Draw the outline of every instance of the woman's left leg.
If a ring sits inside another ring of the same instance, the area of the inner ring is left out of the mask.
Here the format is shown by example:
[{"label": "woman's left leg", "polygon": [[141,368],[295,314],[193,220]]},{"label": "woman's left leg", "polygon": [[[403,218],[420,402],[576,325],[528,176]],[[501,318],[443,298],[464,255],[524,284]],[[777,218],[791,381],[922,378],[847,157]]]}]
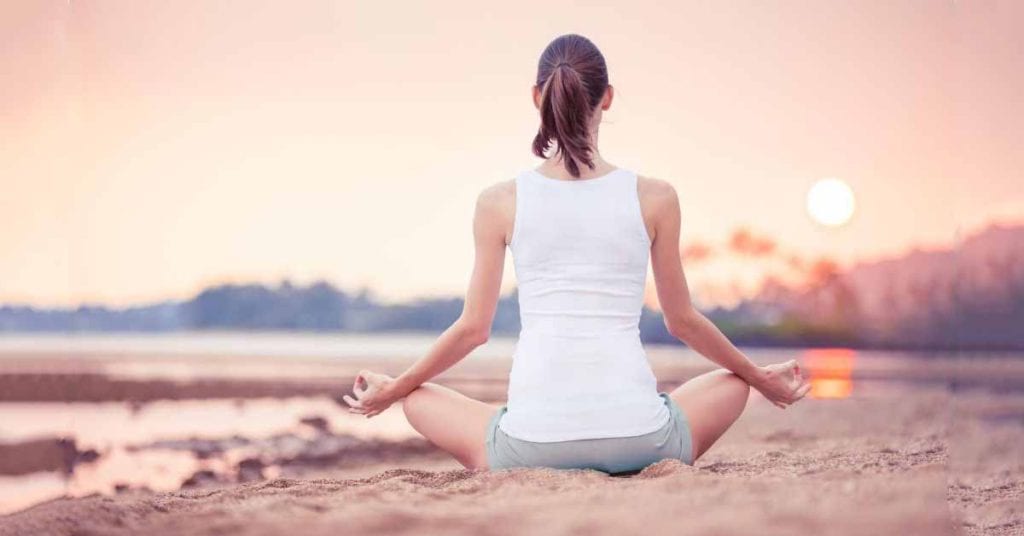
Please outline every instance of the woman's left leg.
[{"label": "woman's left leg", "polygon": [[712,445],[739,417],[744,410],[749,398],[750,387],[742,378],[724,369],[717,369],[693,378],[671,392],[670,395],[686,416],[690,427],[692,451],[692,459],[695,460],[707,451]]},{"label": "woman's left leg", "polygon": [[471,469],[484,469],[488,467],[485,443],[488,426],[498,407],[471,398],[451,389],[432,383],[425,383],[409,394],[403,401],[403,409],[407,419],[413,427],[433,444],[451,454],[465,467]]}]

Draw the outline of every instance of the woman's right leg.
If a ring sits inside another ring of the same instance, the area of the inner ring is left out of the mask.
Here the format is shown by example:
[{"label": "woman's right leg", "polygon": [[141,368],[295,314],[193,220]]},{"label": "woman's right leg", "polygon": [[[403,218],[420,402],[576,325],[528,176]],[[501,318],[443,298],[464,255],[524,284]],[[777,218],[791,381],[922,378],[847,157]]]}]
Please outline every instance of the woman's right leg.
[{"label": "woman's right leg", "polygon": [[471,469],[487,469],[486,436],[490,420],[500,408],[471,398],[454,390],[432,383],[425,383],[413,391],[402,400],[403,410],[408,421],[415,429],[433,444],[451,454],[464,466]]},{"label": "woman's right leg", "polygon": [[670,395],[685,415],[690,425],[694,461],[710,447],[737,419],[744,409],[748,399],[750,390],[749,385],[737,375],[725,369],[718,369],[693,378],[672,391]]}]

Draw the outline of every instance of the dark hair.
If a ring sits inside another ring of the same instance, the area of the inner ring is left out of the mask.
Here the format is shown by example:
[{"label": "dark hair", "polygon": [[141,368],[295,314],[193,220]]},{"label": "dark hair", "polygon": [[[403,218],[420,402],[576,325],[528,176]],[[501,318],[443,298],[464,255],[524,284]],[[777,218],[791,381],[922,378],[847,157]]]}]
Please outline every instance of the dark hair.
[{"label": "dark hair", "polygon": [[548,158],[547,153],[553,140],[557,145],[556,154],[561,153],[566,167],[572,176],[579,177],[581,163],[593,170],[592,149],[589,137],[589,122],[592,114],[600,102],[608,85],[608,74],[604,57],[595,45],[587,38],[574,34],[566,34],[555,39],[544,50],[539,61],[536,85],[541,91],[540,115],[542,122],[533,142],[533,153],[542,158]]}]

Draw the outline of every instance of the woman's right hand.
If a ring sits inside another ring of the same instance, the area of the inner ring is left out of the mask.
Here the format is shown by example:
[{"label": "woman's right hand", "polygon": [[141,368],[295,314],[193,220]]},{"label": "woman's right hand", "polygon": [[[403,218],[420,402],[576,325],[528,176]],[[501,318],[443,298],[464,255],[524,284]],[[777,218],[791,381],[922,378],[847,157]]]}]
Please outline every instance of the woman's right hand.
[{"label": "woman's right hand", "polygon": [[810,389],[811,384],[802,376],[798,362],[794,359],[786,362],[759,367],[757,375],[750,381],[750,385],[761,393],[764,397],[777,406],[784,409],[789,405],[803,398]]}]

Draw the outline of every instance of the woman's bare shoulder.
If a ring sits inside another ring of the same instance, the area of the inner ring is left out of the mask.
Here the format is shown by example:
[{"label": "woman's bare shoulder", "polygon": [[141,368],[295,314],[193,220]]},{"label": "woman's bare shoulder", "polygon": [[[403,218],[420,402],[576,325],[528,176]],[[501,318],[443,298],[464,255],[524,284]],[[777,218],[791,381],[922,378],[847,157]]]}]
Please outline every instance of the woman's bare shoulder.
[{"label": "woman's bare shoulder", "polygon": [[515,218],[515,179],[509,179],[487,185],[476,197],[476,214],[474,218],[478,229],[503,235],[507,244],[511,238],[513,222]]},{"label": "woman's bare shoulder", "polygon": [[658,178],[638,175],[637,186],[639,198],[644,212],[652,214],[659,213],[665,210],[670,210],[674,207],[678,207],[678,197],[675,187],[668,181]]},{"label": "woman's bare shoulder", "polygon": [[481,190],[478,196],[477,201],[478,208],[494,213],[503,214],[511,213],[515,207],[515,179],[510,179],[490,184]]},{"label": "woman's bare shoulder", "polygon": [[509,179],[490,184],[481,190],[479,194],[479,200],[482,202],[500,204],[510,199],[514,201],[515,191],[515,179]]},{"label": "woman's bare shoulder", "polygon": [[500,229],[505,236],[507,241],[510,236],[515,214],[515,180],[511,179],[491,184],[482,189],[477,197],[476,206],[477,217],[482,223],[495,229]]}]

